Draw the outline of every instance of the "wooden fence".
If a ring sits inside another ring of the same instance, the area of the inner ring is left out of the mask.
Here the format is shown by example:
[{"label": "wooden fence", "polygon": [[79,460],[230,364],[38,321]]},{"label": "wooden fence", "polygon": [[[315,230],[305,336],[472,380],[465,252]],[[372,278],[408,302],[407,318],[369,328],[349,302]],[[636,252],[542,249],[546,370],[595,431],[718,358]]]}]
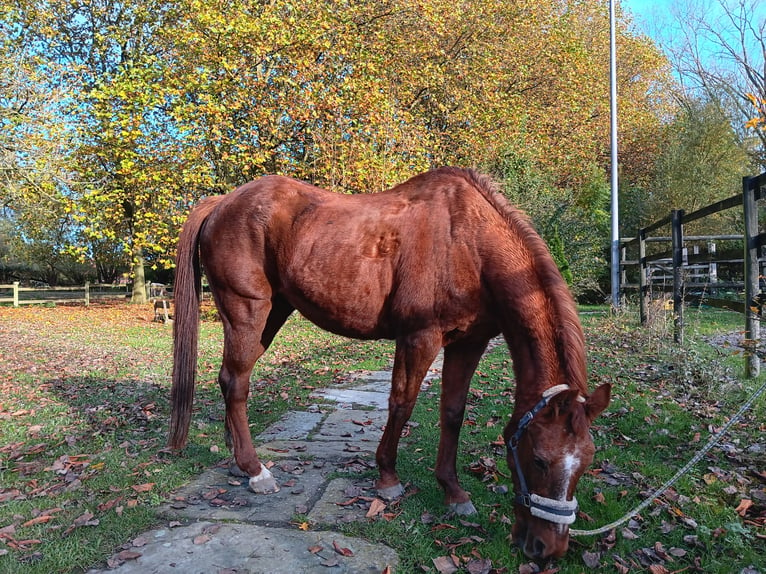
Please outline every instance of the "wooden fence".
[{"label": "wooden fence", "polygon": [[[765,260],[761,254],[766,243],[766,233],[759,233],[757,201],[766,196],[766,172],[757,176],[743,178],[742,193],[687,214],[684,210],[674,210],[666,217],[640,230],[635,238],[621,239],[621,292],[632,289],[638,289],[641,323],[647,323],[649,302],[653,291],[671,292],[674,315],[674,339],[679,343],[683,341],[684,300],[703,300],[706,305],[741,311],[745,317],[746,375],[757,376],[759,369],[759,361],[754,351],[760,336],[760,324],[756,304],[762,267]],[[741,205],[744,213],[743,234],[700,236],[684,236],[683,225]],[[646,248],[649,243],[665,243],[670,248],[648,255]],[[737,268],[736,272],[721,280],[719,269],[724,265]],[[637,266],[637,283],[629,282],[628,269]],[[736,293],[740,297],[744,290],[744,297],[736,300],[719,296],[725,292]],[[670,228],[670,235],[651,235],[661,230]],[[638,251],[634,259],[627,258],[630,249]],[[733,247],[721,249],[720,244],[735,244]]]},{"label": "wooden fence", "polygon": [[92,284],[88,282],[80,286],[58,287],[22,287],[19,282],[0,286],[0,304],[12,303],[14,307],[26,304],[84,303],[87,307],[92,299],[117,298],[124,298],[130,295],[126,290],[125,286],[118,286],[106,284]]}]

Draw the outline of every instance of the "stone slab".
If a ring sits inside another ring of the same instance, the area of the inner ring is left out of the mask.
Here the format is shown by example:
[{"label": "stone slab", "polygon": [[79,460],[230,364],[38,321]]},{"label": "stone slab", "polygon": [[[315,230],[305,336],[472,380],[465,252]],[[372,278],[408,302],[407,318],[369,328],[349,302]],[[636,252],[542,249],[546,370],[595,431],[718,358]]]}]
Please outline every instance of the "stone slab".
[{"label": "stone slab", "polygon": [[[268,528],[247,524],[224,524],[212,522],[200,522],[185,527],[158,529],[142,535],[149,543],[132,550],[141,556],[125,561],[118,568],[106,570],[90,570],[89,574],[104,572],[116,574],[165,574],[169,572],[182,572],[186,574],[205,574],[227,571],[254,574],[372,574],[380,574],[388,565],[394,571],[398,562],[397,554],[387,546],[344,536],[336,532],[326,531],[305,531],[283,528]],[[344,556],[334,550],[334,545],[349,549],[353,556]]]},{"label": "stone slab", "polygon": [[[308,515],[309,521],[313,524],[328,525],[366,520],[366,515],[370,505],[370,500],[376,497],[374,486],[374,480],[367,478],[337,478],[330,481],[321,497],[316,503]],[[349,504],[355,498],[359,499]]]},{"label": "stone slab", "polygon": [[377,442],[366,440],[356,440],[352,437],[341,440],[286,441],[275,441],[261,445],[256,449],[260,458],[264,461],[296,458],[306,460],[344,461],[358,456],[367,457],[374,453],[377,448]]},{"label": "stone slab", "polygon": [[376,409],[385,410],[388,408],[388,389],[384,392],[377,392],[357,390],[357,389],[328,388],[318,390],[311,394],[312,398],[318,398],[342,404],[371,407]]},{"label": "stone slab", "polygon": [[310,435],[325,416],[323,413],[317,412],[295,411],[290,411],[284,415],[276,422],[271,425],[255,438],[257,442],[267,442],[275,440],[304,440]]},{"label": "stone slab", "polygon": [[227,470],[218,468],[207,471],[175,494],[169,502],[162,507],[162,513],[170,518],[181,519],[248,522],[262,524],[288,524],[295,514],[306,514],[320,494],[329,474],[337,469],[331,465],[302,461],[284,460],[275,463],[270,469],[280,485],[280,492],[267,495],[256,494],[249,490],[247,479],[229,476]]},{"label": "stone slab", "polygon": [[342,441],[354,444],[360,443],[374,442],[376,447],[382,436],[387,419],[387,412],[378,410],[372,411],[366,410],[341,409],[331,412],[318,428],[316,434],[312,437],[314,441]]}]

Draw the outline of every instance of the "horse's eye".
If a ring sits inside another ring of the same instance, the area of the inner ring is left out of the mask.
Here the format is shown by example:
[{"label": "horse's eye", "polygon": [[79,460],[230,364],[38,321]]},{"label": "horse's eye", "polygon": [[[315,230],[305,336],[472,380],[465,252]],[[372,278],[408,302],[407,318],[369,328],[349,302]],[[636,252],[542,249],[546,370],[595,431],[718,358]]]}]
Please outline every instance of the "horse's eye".
[{"label": "horse's eye", "polygon": [[546,460],[536,456],[534,459],[534,463],[538,468],[539,469],[543,471],[547,471],[549,466],[547,461]]}]

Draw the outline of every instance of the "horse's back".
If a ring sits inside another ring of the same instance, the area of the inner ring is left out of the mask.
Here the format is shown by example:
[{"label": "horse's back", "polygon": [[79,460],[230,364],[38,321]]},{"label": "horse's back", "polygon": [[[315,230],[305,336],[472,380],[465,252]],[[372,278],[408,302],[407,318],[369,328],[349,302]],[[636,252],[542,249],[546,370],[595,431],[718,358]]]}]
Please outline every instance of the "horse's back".
[{"label": "horse's back", "polygon": [[233,192],[207,222],[202,250],[208,272],[222,277],[217,280],[247,297],[281,296],[319,326],[345,335],[367,338],[393,338],[403,331],[410,331],[441,321],[445,330],[467,329],[478,313],[481,285],[479,248],[476,244],[477,227],[492,217],[487,203],[467,189],[468,183],[457,174],[435,171],[419,176],[391,190],[377,194],[346,195],[329,192],[295,180],[273,176],[264,177]]}]

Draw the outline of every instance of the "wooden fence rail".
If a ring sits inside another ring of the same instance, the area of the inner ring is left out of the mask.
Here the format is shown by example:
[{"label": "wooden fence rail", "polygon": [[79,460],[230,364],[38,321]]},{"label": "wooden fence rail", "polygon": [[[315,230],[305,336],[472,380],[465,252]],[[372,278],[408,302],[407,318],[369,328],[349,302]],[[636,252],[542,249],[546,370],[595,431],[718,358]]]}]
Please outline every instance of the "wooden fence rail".
[{"label": "wooden fence rail", "polygon": [[22,287],[18,281],[11,284],[0,285],[0,304],[12,303],[14,307],[27,304],[66,303],[83,303],[88,307],[92,299],[115,298],[122,298],[126,297],[125,287],[110,285],[86,283],[80,286],[58,287]]},{"label": "wooden fence rail", "polygon": [[[683,341],[684,314],[684,299],[691,297],[693,289],[710,306],[727,308],[743,312],[745,317],[746,376],[758,376],[760,362],[754,351],[760,336],[760,320],[753,308],[760,289],[761,267],[766,259],[761,255],[766,241],[766,233],[759,233],[757,200],[766,197],[766,172],[757,176],[743,178],[742,193],[714,203],[688,214],[683,210],[672,210],[666,217],[639,230],[636,237],[621,240],[621,291],[638,288],[641,324],[645,324],[648,317],[648,302],[658,277],[663,280],[663,290],[671,277],[674,318],[674,340],[679,343]],[[743,206],[744,226],[742,234],[700,236],[684,236],[683,225],[738,206]],[[740,266],[742,281],[719,281],[718,268],[723,264]],[[744,301],[737,301],[716,297],[722,289],[744,290]],[[669,242],[669,250],[647,255],[647,243]],[[745,249],[718,249],[717,241],[730,242],[741,242]],[[697,245],[693,247],[695,253],[689,254],[687,243],[707,242],[707,253],[700,253]],[[638,284],[628,282],[627,268],[638,266]],[[627,249],[634,246],[638,249],[637,259],[627,259]],[[669,226],[670,235],[651,235]],[[686,281],[691,275],[696,281]]]}]

